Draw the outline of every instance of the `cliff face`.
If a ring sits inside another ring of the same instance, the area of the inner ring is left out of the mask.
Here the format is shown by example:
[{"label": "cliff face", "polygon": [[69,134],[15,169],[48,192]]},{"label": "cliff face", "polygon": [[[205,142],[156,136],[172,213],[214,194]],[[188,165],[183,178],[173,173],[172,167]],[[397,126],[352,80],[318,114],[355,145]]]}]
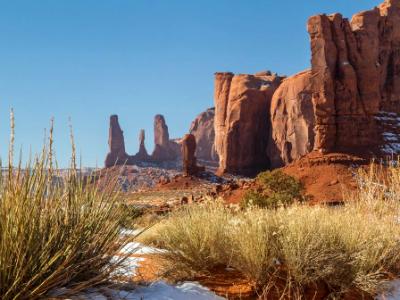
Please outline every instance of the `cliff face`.
[{"label": "cliff face", "polygon": [[316,142],[314,147],[323,151],[330,151],[334,150],[350,152],[364,152],[368,146],[371,153],[387,150],[383,132],[386,126],[379,118],[381,114],[400,114],[400,0],[386,1],[377,8],[357,14],[349,21],[339,14],[335,14],[330,16],[322,15],[311,17],[308,23],[308,29],[311,39],[312,61],[312,75],[311,84],[315,109],[316,131]]},{"label": "cliff face", "polygon": [[269,162],[266,153],[266,148],[268,140],[269,120],[269,108],[272,96],[276,89],[280,83],[282,78],[269,72],[264,72],[253,75],[247,75],[245,74],[235,75],[231,73],[216,73],[215,78],[215,148],[219,158],[219,173],[234,173],[250,175],[269,166]]},{"label": "cliff face", "polygon": [[192,123],[189,132],[191,134],[195,137],[196,143],[197,145],[195,154],[197,158],[207,161],[217,161],[217,156],[214,143],[215,137],[214,122],[215,112],[215,108],[210,108],[198,115]]},{"label": "cliff face", "polygon": [[313,150],[315,137],[315,109],[312,101],[311,82],[310,84],[311,75],[311,71],[305,71],[284,80],[273,96],[270,108],[271,127],[266,155],[270,158],[270,167],[272,168],[281,166],[308,153]]},{"label": "cliff face", "polygon": [[217,73],[215,83],[215,95],[216,113],[215,124],[216,136],[215,145],[220,158],[220,171],[245,174],[260,168],[279,167],[301,157],[314,150],[322,152],[344,152],[371,157],[400,153],[400,0],[388,0],[376,8],[356,14],[350,21],[337,14],[312,16],[307,23],[311,41],[311,70],[305,71],[283,80],[264,79],[272,82],[267,89],[268,96],[262,93],[259,76],[247,75],[234,75],[230,73]]}]

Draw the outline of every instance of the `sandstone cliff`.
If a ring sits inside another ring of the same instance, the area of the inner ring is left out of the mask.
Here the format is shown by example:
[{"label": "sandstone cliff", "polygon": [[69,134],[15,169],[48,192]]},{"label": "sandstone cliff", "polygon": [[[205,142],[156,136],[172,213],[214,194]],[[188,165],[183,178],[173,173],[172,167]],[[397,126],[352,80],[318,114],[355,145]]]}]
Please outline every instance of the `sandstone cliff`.
[{"label": "sandstone cliff", "polygon": [[266,150],[268,141],[269,121],[269,108],[272,96],[283,78],[269,72],[263,72],[253,75],[249,75],[243,74],[235,75],[231,73],[215,73],[215,149],[219,156],[219,173],[235,173],[247,175],[253,174],[269,166],[269,160],[266,154]]},{"label": "sandstone cliff", "polygon": [[267,90],[274,95],[263,98],[258,84],[254,84],[259,79],[255,75],[241,75],[235,76],[231,73],[217,73],[215,83],[215,97],[216,111],[215,124],[216,136],[215,145],[220,158],[220,171],[245,174],[264,168],[279,167],[299,158],[314,150],[324,153],[339,152],[355,154],[367,157],[379,157],[389,154],[400,154],[400,0],[386,0],[383,4],[371,10],[356,14],[350,21],[339,14],[314,16],[309,19],[307,28],[311,38],[311,69],[300,73],[281,81],[277,80]]},{"label": "sandstone cliff", "polygon": [[[271,114],[276,115],[272,119],[272,143],[270,147],[275,149],[273,157],[273,166],[280,166],[300,157],[312,150],[318,150],[322,152],[345,152],[369,157],[400,153],[400,43],[400,0],[388,0],[375,9],[356,14],[350,21],[339,14],[314,16],[308,20],[308,30],[311,40],[311,71],[299,79],[297,75],[289,79],[286,85],[290,85],[289,89],[284,87],[274,96],[275,100],[271,108]],[[287,109],[282,113],[278,107],[290,108],[295,98],[298,107],[308,107],[307,112],[291,114]],[[293,124],[304,123],[305,119],[308,125],[294,129]]]}]

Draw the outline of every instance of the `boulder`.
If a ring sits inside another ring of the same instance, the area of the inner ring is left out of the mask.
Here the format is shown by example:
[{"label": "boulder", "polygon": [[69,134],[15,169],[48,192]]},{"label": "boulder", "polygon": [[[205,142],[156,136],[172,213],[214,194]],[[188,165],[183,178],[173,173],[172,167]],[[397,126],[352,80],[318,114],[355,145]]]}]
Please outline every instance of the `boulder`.
[{"label": "boulder", "polygon": [[190,128],[189,133],[194,135],[197,145],[195,154],[197,158],[202,160],[209,161],[217,161],[218,158],[215,149],[214,143],[215,137],[214,122],[215,112],[215,108],[210,108],[198,115],[192,123]]}]

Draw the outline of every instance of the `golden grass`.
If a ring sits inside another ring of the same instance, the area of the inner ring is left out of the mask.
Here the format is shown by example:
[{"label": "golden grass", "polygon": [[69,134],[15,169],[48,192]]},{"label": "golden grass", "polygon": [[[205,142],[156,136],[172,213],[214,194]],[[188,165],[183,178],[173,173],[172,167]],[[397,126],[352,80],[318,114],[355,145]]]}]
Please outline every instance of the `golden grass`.
[{"label": "golden grass", "polygon": [[173,214],[159,226],[152,238],[170,252],[165,257],[174,268],[174,272],[196,275],[211,272],[215,266],[230,266],[240,271],[261,288],[267,286],[278,277],[283,278],[298,290],[308,286],[322,283],[333,293],[340,293],[350,290],[357,290],[373,295],[384,289],[386,281],[400,274],[400,168],[392,166],[385,170],[377,165],[372,165],[368,171],[360,171],[358,175],[360,187],[345,206],[333,208],[322,206],[295,205],[290,207],[271,210],[252,208],[245,211],[234,211],[217,202],[207,202],[202,204],[190,205]]}]

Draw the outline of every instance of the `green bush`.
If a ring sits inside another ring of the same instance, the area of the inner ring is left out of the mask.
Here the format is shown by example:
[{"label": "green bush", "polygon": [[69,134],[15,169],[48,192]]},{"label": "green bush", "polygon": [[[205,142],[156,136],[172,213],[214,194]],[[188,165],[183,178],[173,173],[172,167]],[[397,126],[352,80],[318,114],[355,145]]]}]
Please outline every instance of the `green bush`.
[{"label": "green bush", "polygon": [[286,207],[290,205],[295,201],[301,202],[305,200],[304,191],[304,186],[298,180],[291,176],[284,173],[280,170],[275,170],[273,171],[268,171],[260,173],[257,177],[257,182],[260,186],[258,190],[252,190],[246,193],[243,198],[241,204],[243,208],[251,206],[254,206],[262,208],[271,208]]},{"label": "green bush", "polygon": [[281,170],[277,169],[276,170],[263,172],[257,176],[257,181],[266,189],[272,192],[277,193],[285,193],[292,196],[294,198],[301,198],[304,190],[302,183],[293,177],[284,173]]}]

